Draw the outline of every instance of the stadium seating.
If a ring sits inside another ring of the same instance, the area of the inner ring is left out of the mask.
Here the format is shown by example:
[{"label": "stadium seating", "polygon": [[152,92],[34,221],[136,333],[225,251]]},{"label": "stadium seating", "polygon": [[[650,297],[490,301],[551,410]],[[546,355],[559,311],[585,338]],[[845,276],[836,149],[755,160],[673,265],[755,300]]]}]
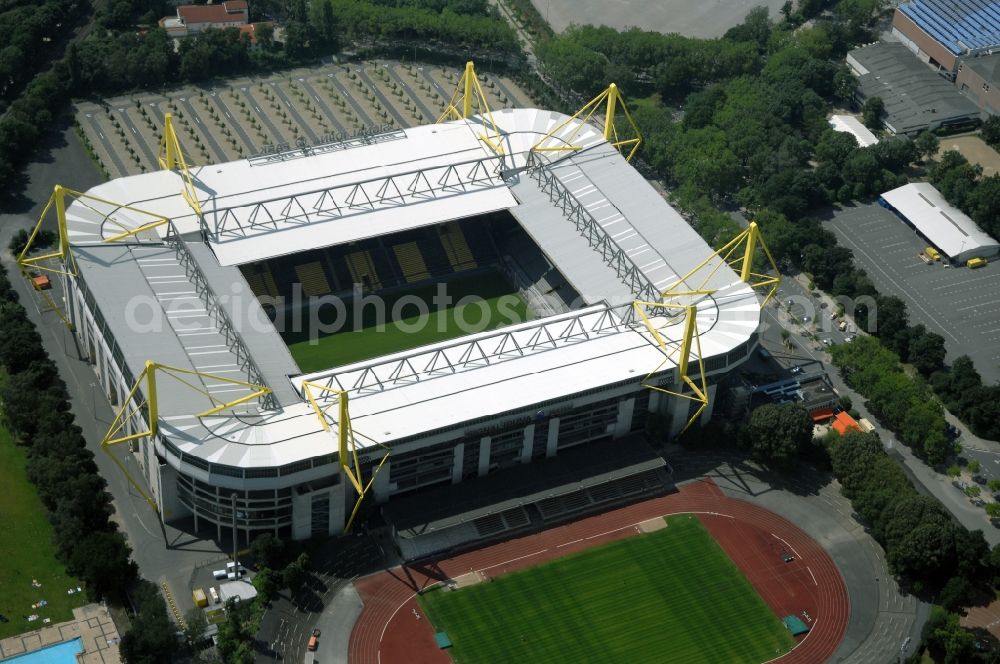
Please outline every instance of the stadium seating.
[{"label": "stadium seating", "polygon": [[443,247],[452,267],[456,272],[476,268],[477,263],[467,242],[464,233],[458,224],[449,224],[438,227],[438,233]]},{"label": "stadium seating", "polygon": [[394,245],[392,248],[400,267],[404,279],[409,283],[425,280],[431,277],[417,242],[408,242],[406,243]]},{"label": "stadium seating", "polygon": [[374,290],[381,288],[381,283],[378,278],[376,270],[369,251],[365,250],[361,251],[356,251],[347,255],[345,259],[351,274],[354,283],[363,284],[366,288]]},{"label": "stadium seating", "polygon": [[331,289],[322,265],[321,261],[313,261],[296,265],[295,270],[298,282],[302,285],[303,293],[307,296],[321,296],[330,293]]},{"label": "stadium seating", "polygon": [[269,266],[265,261],[260,263],[253,263],[240,267],[242,273],[249,287],[256,297],[276,297],[278,294],[278,290]]}]

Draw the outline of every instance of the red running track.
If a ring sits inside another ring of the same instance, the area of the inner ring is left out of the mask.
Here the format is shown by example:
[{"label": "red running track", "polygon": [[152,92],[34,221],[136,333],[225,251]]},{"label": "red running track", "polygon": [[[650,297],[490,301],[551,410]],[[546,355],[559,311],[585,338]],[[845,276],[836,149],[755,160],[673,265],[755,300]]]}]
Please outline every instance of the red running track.
[{"label": "red running track", "polygon": [[[832,559],[813,539],[789,521],[765,509],[741,500],[728,497],[709,479],[681,486],[679,493],[648,500],[537,533],[475,550],[444,560],[396,568],[355,581],[355,586],[365,606],[352,631],[349,647],[349,664],[449,664],[449,656],[434,645],[432,628],[422,614],[415,598],[416,591],[442,580],[477,571],[489,578],[639,533],[638,524],[651,518],[678,513],[695,513],[777,616],[799,615],[811,628],[792,651],[771,661],[783,664],[816,664],[830,659],[844,635],[849,619],[849,601],[845,585]],[[782,553],[788,551],[796,559],[787,563],[782,560]]]}]

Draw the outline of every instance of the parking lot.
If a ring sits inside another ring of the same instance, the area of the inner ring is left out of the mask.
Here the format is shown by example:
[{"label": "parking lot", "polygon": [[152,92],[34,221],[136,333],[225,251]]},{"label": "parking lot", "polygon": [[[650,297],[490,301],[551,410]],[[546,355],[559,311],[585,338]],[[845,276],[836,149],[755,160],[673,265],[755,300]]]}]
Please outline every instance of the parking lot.
[{"label": "parking lot", "polygon": [[857,264],[867,272],[880,292],[897,295],[906,302],[912,324],[923,323],[928,329],[944,336],[949,362],[964,353],[971,357],[986,384],[1000,379],[1000,262],[992,262],[984,268],[944,267],[944,263],[924,264],[917,254],[928,245],[891,212],[873,203],[847,207],[834,211],[825,223],[837,236],[840,243],[853,251]]},{"label": "parking lot", "polygon": [[[267,78],[237,78],[206,86],[142,93],[95,102],[83,101],[76,105],[76,120],[93,155],[110,178],[155,170],[165,114],[171,112],[189,163],[201,165],[231,161],[273,150],[340,140],[357,131],[386,127],[401,128],[433,123],[442,112],[461,78],[461,69],[390,61],[368,61],[283,72]],[[530,99],[508,79],[479,71],[480,82],[491,108],[530,107]]]}]

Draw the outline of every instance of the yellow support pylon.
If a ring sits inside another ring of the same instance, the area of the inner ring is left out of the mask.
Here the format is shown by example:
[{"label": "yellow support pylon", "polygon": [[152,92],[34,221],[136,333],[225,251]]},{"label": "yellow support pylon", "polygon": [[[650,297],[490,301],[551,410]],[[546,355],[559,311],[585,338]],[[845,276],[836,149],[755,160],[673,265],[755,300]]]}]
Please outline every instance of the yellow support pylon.
[{"label": "yellow support pylon", "polygon": [[[678,292],[673,289],[682,286],[700,291],[725,263],[739,274],[741,280],[755,290],[763,288],[768,288],[763,303],[767,304],[777,291],[781,283],[780,271],[761,234],[759,226],[754,221],[743,231],[692,269],[661,295],[666,298],[689,291]],[[775,274],[771,275],[754,271],[753,263],[758,247]],[[720,259],[710,266],[713,259]]]},{"label": "yellow support pylon", "polygon": [[[345,526],[345,532],[349,531],[360,506],[382,467],[388,459],[390,452],[388,448],[378,442],[385,452],[366,483],[363,482],[355,437],[350,418],[348,404],[349,400],[348,391],[305,380],[302,384],[303,392],[326,431],[330,432],[335,425],[337,435],[339,464],[341,469],[350,481],[358,496],[353,509]],[[325,406],[318,403],[316,395],[332,394],[336,398]],[[327,413],[336,403],[338,415],[334,418]]]},{"label": "yellow support pylon", "polygon": [[[584,149],[576,141],[583,128],[604,104],[604,121],[603,136],[611,145],[623,153],[629,162],[641,145],[642,138],[638,127],[629,112],[623,97],[615,84],[611,83],[608,87],[573,115],[565,120],[550,131],[531,148],[532,152],[554,152],[577,151]],[[620,107],[632,133],[632,136],[620,136],[615,118]],[[578,124],[568,136],[559,136],[560,132],[576,120]]]},{"label": "yellow support pylon", "polygon": [[[695,413],[690,417],[681,433],[689,428],[705,409],[709,403],[708,390],[697,322],[697,306],[692,304],[683,304],[671,302],[657,302],[635,301],[632,306],[639,317],[664,354],[664,358],[656,368],[649,372],[643,380],[643,385],[655,391],[693,401],[700,404]],[[673,311],[681,311],[684,318],[684,326],[680,342],[672,344],[667,341],[646,312],[646,308],[653,309],[665,309]],[[646,382],[655,374],[671,359],[677,365],[678,383],[685,385],[692,391],[689,393],[671,390]],[[697,362],[697,381],[690,376],[690,358],[693,346]],[[687,293],[691,295],[709,295],[711,290],[698,293]]]},{"label": "yellow support pylon", "polygon": [[[71,249],[66,220],[67,198],[74,199],[103,217],[103,221],[117,226],[122,232],[103,240],[111,242],[132,236],[170,222],[167,218],[151,212],[56,185],[29,237],[25,246],[15,259],[23,276],[30,281],[34,271],[45,272],[67,276],[77,276],[78,268]],[[31,255],[42,227],[52,210],[55,210],[58,245],[56,249],[39,255]],[[125,210],[150,217],[154,220],[135,228],[128,228],[114,217],[114,212]],[[72,327],[68,318],[52,297],[46,291],[36,289],[48,306],[68,327]],[[99,210],[96,205],[107,206],[111,209]]]},{"label": "yellow support pylon", "polygon": [[477,77],[473,61],[467,61],[463,75],[459,81],[455,91],[442,114],[437,120],[438,123],[454,120],[470,119],[475,115],[479,115],[485,126],[485,130],[478,136],[498,155],[504,155],[504,150],[500,131],[494,120],[493,115]]},{"label": "yellow support pylon", "polygon": [[178,170],[183,180],[182,195],[187,203],[199,217],[203,214],[197,196],[197,192],[173,125],[173,113],[166,113],[165,118],[163,135],[160,145],[158,156],[159,166],[164,170]]},{"label": "yellow support pylon", "polygon": [[[244,381],[209,373],[165,365],[148,360],[100,444],[101,449],[106,452],[123,473],[130,483],[155,510],[157,506],[155,501],[132,475],[118,457],[109,451],[111,446],[144,438],[154,439],[158,432],[158,410],[157,377],[158,372],[172,377],[188,387],[206,396],[213,403],[213,407],[194,415],[198,417],[211,416],[265,395],[271,392],[269,388]],[[183,376],[195,376],[245,387],[250,390],[249,394],[234,400],[223,402],[204,389],[184,379]],[[135,415],[145,407],[147,408],[148,429],[134,434],[118,435],[127,425]],[[130,410],[129,405],[145,381],[146,388],[143,400]]]}]

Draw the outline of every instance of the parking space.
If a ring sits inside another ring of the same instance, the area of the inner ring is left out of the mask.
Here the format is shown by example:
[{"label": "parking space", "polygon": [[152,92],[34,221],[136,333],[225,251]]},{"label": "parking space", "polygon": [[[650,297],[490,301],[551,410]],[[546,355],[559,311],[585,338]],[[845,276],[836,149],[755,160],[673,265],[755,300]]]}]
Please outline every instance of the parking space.
[{"label": "parking space", "polygon": [[928,329],[944,336],[949,361],[963,354],[970,355],[986,383],[1000,381],[1000,262],[993,262],[982,268],[948,267],[942,262],[925,263],[917,256],[928,244],[891,212],[873,203],[848,207],[834,211],[825,223],[837,236],[840,243],[853,251],[857,264],[867,272],[880,292],[897,295],[906,302],[912,324],[923,323]]},{"label": "parking space", "polygon": [[[356,131],[387,126],[404,128],[433,122],[443,110],[462,75],[462,69],[388,61],[364,61],[340,65],[330,64],[280,73],[263,79],[237,78],[202,87],[192,86],[176,90],[142,93],[95,102],[82,100],[76,107],[77,121],[100,165],[113,178],[155,170],[165,113],[172,113],[189,163],[203,165],[240,159],[282,146],[293,147],[298,143],[317,144],[339,140]],[[479,78],[491,109],[529,105],[529,98],[508,79],[480,71]]]}]

